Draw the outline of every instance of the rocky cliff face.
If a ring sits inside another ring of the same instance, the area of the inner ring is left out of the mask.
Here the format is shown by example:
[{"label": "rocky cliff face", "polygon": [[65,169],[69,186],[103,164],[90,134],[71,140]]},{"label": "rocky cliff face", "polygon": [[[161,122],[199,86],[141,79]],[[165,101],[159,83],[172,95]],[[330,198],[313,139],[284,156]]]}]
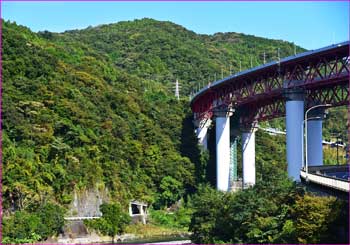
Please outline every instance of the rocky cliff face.
[{"label": "rocky cliff face", "polygon": [[81,192],[75,191],[74,192],[74,196],[73,201],[70,205],[69,212],[68,210],[67,216],[74,217],[92,217],[101,216],[102,214],[99,209],[99,207],[102,203],[110,201],[109,200],[108,189],[101,190],[95,189],[89,189]]}]

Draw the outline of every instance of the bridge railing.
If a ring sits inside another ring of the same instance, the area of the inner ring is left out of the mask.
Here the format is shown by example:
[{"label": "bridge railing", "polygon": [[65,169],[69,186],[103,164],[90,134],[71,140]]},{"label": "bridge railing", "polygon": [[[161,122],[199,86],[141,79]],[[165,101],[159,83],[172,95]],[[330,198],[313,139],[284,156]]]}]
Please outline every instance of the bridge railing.
[{"label": "bridge railing", "polygon": [[83,220],[98,219],[102,217],[98,216],[91,216],[89,217],[65,217],[64,219],[68,221],[76,221]]},{"label": "bridge railing", "polygon": [[303,170],[301,170],[300,173],[300,177],[305,180],[310,182],[328,187],[349,193],[350,189],[350,184],[349,180],[342,180],[340,179],[327,176],[323,176],[318,174],[311,173],[307,173]]}]

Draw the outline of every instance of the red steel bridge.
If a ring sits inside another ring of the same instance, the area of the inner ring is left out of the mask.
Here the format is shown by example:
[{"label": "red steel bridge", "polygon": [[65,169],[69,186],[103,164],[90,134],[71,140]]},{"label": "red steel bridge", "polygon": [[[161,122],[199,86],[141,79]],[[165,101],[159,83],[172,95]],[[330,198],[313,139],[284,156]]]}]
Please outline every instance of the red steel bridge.
[{"label": "red steel bridge", "polygon": [[330,104],[337,106],[349,104],[349,42],[344,42],[339,44],[329,46],[324,48],[295,55],[241,72],[210,84],[195,94],[191,101],[191,105],[195,120],[199,120],[212,117],[214,109],[224,106],[229,106],[242,112],[240,117],[241,123],[251,123],[255,121],[262,121],[284,116],[285,114],[285,102],[284,93],[285,89],[300,88],[305,91],[305,99],[306,109],[315,104]]},{"label": "red steel bridge", "polygon": [[[243,186],[255,185],[255,140],[256,122],[286,116],[286,133],[288,173],[294,180],[299,181],[301,167],[323,165],[322,138],[322,125],[323,111],[318,109],[322,107],[332,107],[350,104],[349,85],[349,72],[350,68],[349,57],[350,42],[348,41],[315,50],[309,51],[260,66],[232,75],[208,85],[195,94],[191,101],[191,105],[197,127],[197,137],[205,148],[207,144],[207,132],[213,117],[215,118],[216,142],[217,188],[225,191],[229,189],[230,179],[228,172],[235,168],[229,166],[235,166],[230,152],[236,152],[235,148],[232,148],[233,137],[230,131],[230,116],[234,114],[239,123],[235,127],[239,127],[242,135]],[[311,118],[307,114],[311,109],[315,113]],[[308,143],[304,148],[304,139]],[[318,110],[314,110],[317,106]]]}]

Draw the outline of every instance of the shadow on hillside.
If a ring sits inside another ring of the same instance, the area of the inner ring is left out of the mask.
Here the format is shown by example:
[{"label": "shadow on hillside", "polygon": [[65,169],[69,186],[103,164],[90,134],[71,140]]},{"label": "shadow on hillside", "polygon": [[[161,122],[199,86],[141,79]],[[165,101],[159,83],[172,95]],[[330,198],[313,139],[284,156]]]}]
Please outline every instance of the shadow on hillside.
[{"label": "shadow on hillside", "polygon": [[215,178],[216,174],[215,163],[215,143],[211,143],[213,138],[215,142],[215,133],[214,130],[210,130],[209,140],[208,145],[209,149],[209,161],[201,154],[208,154],[208,153],[201,153],[200,145],[199,147],[197,138],[195,134],[195,127],[192,120],[193,120],[192,114],[188,114],[182,122],[181,143],[180,149],[182,156],[188,157],[195,166],[196,185],[200,183],[207,182],[209,181],[210,183],[215,185]]}]

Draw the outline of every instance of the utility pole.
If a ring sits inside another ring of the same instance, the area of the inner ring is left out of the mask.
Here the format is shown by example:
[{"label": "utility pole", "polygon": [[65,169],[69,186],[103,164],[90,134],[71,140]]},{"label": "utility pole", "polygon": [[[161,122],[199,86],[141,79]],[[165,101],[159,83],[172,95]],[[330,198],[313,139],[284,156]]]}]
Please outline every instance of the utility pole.
[{"label": "utility pole", "polygon": [[240,73],[242,71],[241,60],[240,61]]},{"label": "utility pole", "polygon": [[339,139],[340,135],[337,134],[336,138],[336,142],[337,156],[337,165],[339,165],[339,149],[338,151],[339,143]]},{"label": "utility pole", "polygon": [[223,79],[223,68],[221,68],[221,79]]},{"label": "utility pole", "polygon": [[252,62],[252,56],[250,56],[250,67],[252,68],[253,67]]},{"label": "utility pole", "polygon": [[263,58],[263,62],[265,65],[266,61],[266,54],[264,50]]},{"label": "utility pole", "polygon": [[280,48],[278,48],[278,53],[277,54],[278,58],[278,62],[280,62]]},{"label": "utility pole", "polygon": [[232,73],[232,66],[230,64],[229,68],[230,76]]}]

